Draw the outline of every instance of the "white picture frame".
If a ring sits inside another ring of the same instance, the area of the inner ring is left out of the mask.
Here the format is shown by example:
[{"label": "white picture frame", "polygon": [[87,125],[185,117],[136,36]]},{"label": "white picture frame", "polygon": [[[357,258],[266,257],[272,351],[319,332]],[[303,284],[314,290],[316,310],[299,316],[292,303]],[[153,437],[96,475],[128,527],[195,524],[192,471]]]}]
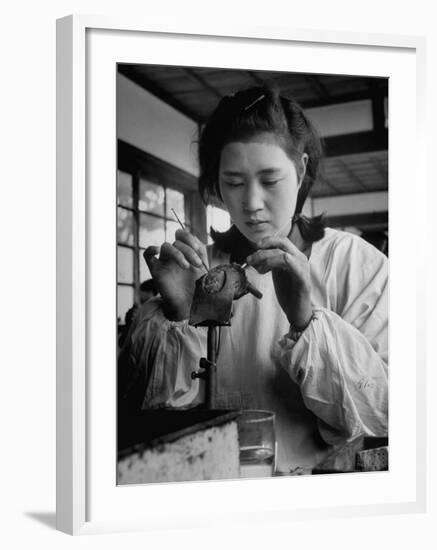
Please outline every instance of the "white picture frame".
[{"label": "white picture frame", "polygon": [[[245,26],[229,28],[163,25],[127,19],[76,15],[57,21],[57,529],[72,534],[155,528],[166,526],[203,526],[221,522],[263,521],[424,511],[426,499],[425,428],[425,346],[424,251],[418,235],[425,230],[419,212],[419,196],[426,196],[423,155],[425,150],[424,119],[425,39],[420,37],[328,32],[296,29]],[[210,48],[210,58],[228,55],[232,45],[233,63],[252,63],[250,51],[257,47],[257,63],[280,67],[282,51],[293,47],[298,54],[293,60],[293,71],[302,66],[314,71],[320,51],[328,52],[325,72],[337,71],[342,61],[349,64],[349,71],[390,77],[390,185],[396,180],[396,187],[390,187],[391,321],[390,369],[397,365],[390,376],[390,473],[366,473],[365,483],[356,476],[320,476],[286,479],[191,483],[188,491],[185,483],[125,488],[110,487],[112,476],[115,481],[115,427],[115,342],[111,352],[102,343],[115,334],[105,312],[115,304],[111,289],[115,284],[115,242],[112,187],[103,191],[94,171],[100,166],[103,181],[115,181],[115,85],[115,61],[145,62],[157,49],[139,45],[143,39],[161,45],[158,62],[189,65],[197,62],[183,53],[194,51],[201,42]],[[403,325],[395,302],[405,284],[415,280],[415,292],[405,299],[409,322]],[[402,250],[406,246],[415,251],[415,262],[402,267]],[[409,234],[401,240],[396,238],[407,211],[409,219]],[[403,397],[408,389],[410,411],[405,411]],[[335,499],[322,498],[335,488]],[[194,504],[208,501],[208,510]],[[409,189],[408,196],[402,197],[401,189]],[[257,498],[262,483],[263,500]],[[402,112],[402,100],[409,110]],[[402,434],[408,432],[408,446]],[[358,55],[360,64],[351,62]],[[375,486],[382,493],[375,497]],[[396,349],[400,341],[404,349]]]}]

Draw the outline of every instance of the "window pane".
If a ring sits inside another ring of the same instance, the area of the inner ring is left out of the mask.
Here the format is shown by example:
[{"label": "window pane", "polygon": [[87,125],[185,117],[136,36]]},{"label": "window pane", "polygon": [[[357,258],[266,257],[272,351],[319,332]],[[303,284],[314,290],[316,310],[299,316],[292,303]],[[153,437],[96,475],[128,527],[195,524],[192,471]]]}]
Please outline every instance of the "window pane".
[{"label": "window pane", "polygon": [[117,249],[117,281],[127,283],[133,283],[134,279],[133,274],[133,250],[129,248],[119,246]]},{"label": "window pane", "polygon": [[185,222],[184,203],[184,195],[181,193],[172,189],[166,189],[167,198],[166,205],[166,216],[171,219],[174,219],[174,215],[171,209],[173,208],[182,222]]},{"label": "window pane", "polygon": [[131,207],[133,206],[132,179],[132,177],[130,174],[117,170],[117,204],[126,206]]},{"label": "window pane", "polygon": [[145,248],[152,245],[160,246],[165,240],[165,234],[164,219],[157,218],[149,215],[140,213],[139,222],[140,220],[139,237],[139,242],[140,246]]},{"label": "window pane", "polygon": [[140,249],[139,252],[139,265],[140,279],[140,283],[144,282],[146,280],[151,278],[151,274],[149,270],[145,260],[143,256],[144,250],[145,249]]},{"label": "window pane", "polygon": [[216,231],[225,231],[230,228],[231,224],[229,213],[222,209],[216,207],[208,206],[206,214],[207,214],[207,222],[208,240],[208,244],[211,244],[213,242],[209,234],[211,225]]},{"label": "window pane", "polygon": [[124,324],[126,312],[133,306],[134,302],[134,288],[131,286],[117,285],[117,315],[119,323]]},{"label": "window pane", "polygon": [[139,209],[145,211],[151,212],[160,215],[164,216],[164,189],[162,186],[154,184],[145,180],[140,180],[139,187]]},{"label": "window pane", "polygon": [[132,212],[121,207],[117,207],[117,238],[119,243],[134,245],[134,218]]}]

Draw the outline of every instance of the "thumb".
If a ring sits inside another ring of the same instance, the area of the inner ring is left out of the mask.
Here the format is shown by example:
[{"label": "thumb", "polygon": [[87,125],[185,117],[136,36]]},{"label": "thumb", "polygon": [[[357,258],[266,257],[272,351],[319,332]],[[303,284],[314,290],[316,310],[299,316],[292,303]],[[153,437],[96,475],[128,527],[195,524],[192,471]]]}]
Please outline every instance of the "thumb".
[{"label": "thumb", "polygon": [[156,246],[151,246],[147,247],[143,254],[144,259],[153,277],[156,264],[158,261],[156,257],[159,253],[160,251],[160,247]]}]

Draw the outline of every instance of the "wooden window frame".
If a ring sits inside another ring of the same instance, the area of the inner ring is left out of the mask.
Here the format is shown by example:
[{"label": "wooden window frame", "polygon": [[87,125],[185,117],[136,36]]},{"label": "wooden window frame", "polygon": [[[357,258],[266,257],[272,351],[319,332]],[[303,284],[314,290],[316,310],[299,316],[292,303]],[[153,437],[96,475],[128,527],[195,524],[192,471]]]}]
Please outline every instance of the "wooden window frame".
[{"label": "wooden window frame", "polygon": [[145,213],[160,219],[169,220],[166,214],[166,203],[164,203],[164,216],[145,212],[139,208],[139,192],[140,180],[146,180],[152,183],[159,185],[165,189],[172,189],[182,193],[184,197],[184,213],[187,226],[205,242],[207,241],[206,220],[206,209],[201,200],[197,188],[197,177],[138,148],[121,140],[117,140],[117,170],[129,174],[132,178],[132,196],[133,202],[132,206],[119,205],[117,200],[117,217],[118,215],[118,207],[132,212],[134,220],[133,244],[131,245],[117,242],[117,247],[124,247],[133,250],[134,255],[133,262],[133,283],[117,282],[117,285],[133,287],[135,296],[137,296],[141,282],[140,277],[139,252],[143,249],[139,241],[140,214]]}]

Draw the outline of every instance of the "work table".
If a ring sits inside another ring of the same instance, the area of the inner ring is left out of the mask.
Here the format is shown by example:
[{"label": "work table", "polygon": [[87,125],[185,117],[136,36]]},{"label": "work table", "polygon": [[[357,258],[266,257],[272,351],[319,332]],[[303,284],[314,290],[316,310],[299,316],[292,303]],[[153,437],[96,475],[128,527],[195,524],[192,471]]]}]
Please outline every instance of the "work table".
[{"label": "work table", "polygon": [[[118,423],[118,440],[117,485],[164,482],[230,479],[238,479],[240,475],[239,452],[237,421],[240,411],[234,410],[210,410],[203,408],[193,408],[185,410],[164,409],[148,410],[135,414],[120,415]],[[371,438],[360,436],[345,444],[332,449],[324,461],[312,469],[299,469],[285,473],[277,472],[275,476],[343,473],[382,470],[388,470],[388,438]]]}]

